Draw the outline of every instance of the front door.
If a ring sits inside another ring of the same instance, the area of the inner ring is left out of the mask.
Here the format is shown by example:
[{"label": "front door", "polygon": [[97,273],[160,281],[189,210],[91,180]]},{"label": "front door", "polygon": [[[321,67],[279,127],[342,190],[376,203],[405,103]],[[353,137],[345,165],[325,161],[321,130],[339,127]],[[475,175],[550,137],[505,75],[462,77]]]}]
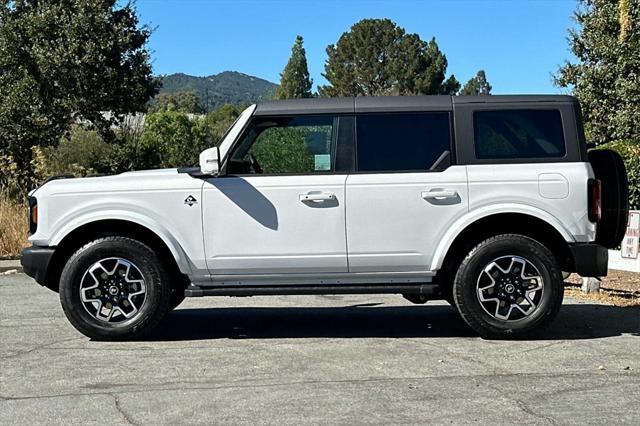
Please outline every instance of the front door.
[{"label": "front door", "polygon": [[227,176],[207,180],[203,188],[203,220],[205,251],[209,270],[214,277],[222,275],[225,281],[233,281],[229,275],[254,276],[273,274],[347,273],[347,262],[345,228],[345,188],[346,174],[334,174],[334,165],[337,119],[330,116],[288,116],[284,117],[254,117],[230,155],[227,165]]}]

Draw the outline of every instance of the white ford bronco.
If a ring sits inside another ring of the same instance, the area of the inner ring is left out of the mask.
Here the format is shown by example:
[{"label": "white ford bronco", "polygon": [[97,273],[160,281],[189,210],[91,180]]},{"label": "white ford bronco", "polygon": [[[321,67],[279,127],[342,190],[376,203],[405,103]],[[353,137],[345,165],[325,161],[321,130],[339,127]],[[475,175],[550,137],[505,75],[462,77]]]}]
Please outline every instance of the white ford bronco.
[{"label": "white ford bronco", "polygon": [[94,339],[131,339],[153,330],[185,297],[270,295],[396,293],[415,303],[442,298],[455,306],[463,318],[479,335],[490,338],[518,337],[542,328],[559,312],[563,298],[563,273],[576,272],[583,276],[604,276],[607,272],[607,249],[619,245],[626,227],[628,190],[625,169],[620,157],[611,151],[587,150],[578,102],[570,96],[492,96],[476,97],[422,96],[414,97],[369,97],[275,101],[251,106],[241,114],[218,145],[201,152],[199,167],[131,172],[106,177],[52,178],[29,194],[30,246],[21,255],[25,272],[59,295],[66,317],[81,332]]}]

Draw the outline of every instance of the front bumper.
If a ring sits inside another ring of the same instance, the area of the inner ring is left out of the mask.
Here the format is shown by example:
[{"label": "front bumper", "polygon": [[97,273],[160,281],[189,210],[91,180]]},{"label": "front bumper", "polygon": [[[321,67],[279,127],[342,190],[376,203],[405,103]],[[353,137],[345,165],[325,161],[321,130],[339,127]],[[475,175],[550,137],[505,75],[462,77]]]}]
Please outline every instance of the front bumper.
[{"label": "front bumper", "polygon": [[50,247],[31,246],[23,250],[21,256],[21,262],[24,272],[29,276],[35,279],[39,284],[44,286],[49,264],[54,252],[54,248]]},{"label": "front bumper", "polygon": [[606,247],[593,243],[579,243],[575,244],[570,244],[570,249],[573,257],[575,268],[575,272],[581,276],[586,277],[601,277],[607,275],[608,263],[608,250]]}]

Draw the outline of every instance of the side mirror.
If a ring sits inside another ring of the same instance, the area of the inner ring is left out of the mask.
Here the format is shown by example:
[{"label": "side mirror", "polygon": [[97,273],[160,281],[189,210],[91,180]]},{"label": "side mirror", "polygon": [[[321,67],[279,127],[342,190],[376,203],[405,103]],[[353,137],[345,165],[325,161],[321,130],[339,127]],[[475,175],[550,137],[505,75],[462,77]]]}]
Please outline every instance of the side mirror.
[{"label": "side mirror", "polygon": [[220,155],[218,147],[213,147],[205,150],[200,153],[199,160],[200,168],[202,173],[204,174],[216,176],[219,174],[220,168]]}]

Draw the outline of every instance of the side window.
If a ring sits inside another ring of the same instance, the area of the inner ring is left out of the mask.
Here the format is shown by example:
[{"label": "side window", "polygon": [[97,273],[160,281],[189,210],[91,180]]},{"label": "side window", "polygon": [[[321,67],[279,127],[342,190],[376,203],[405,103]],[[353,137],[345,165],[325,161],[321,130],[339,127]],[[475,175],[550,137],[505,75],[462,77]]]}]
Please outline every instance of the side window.
[{"label": "side window", "polygon": [[559,110],[497,110],[493,111],[475,111],[473,117],[475,153],[477,159],[544,158],[563,157],[566,151],[561,117]]},{"label": "side window", "polygon": [[434,112],[432,113],[400,113],[378,114],[360,114],[356,118],[357,152],[357,167],[358,171],[374,172],[379,171],[418,171],[441,170],[447,167],[450,163],[450,135],[449,112]]},{"label": "side window", "polygon": [[334,137],[335,118],[331,116],[298,116],[296,117],[269,117],[253,119],[230,159],[228,167],[229,172],[233,174],[275,174],[298,173],[315,173],[332,171],[335,135]]}]

